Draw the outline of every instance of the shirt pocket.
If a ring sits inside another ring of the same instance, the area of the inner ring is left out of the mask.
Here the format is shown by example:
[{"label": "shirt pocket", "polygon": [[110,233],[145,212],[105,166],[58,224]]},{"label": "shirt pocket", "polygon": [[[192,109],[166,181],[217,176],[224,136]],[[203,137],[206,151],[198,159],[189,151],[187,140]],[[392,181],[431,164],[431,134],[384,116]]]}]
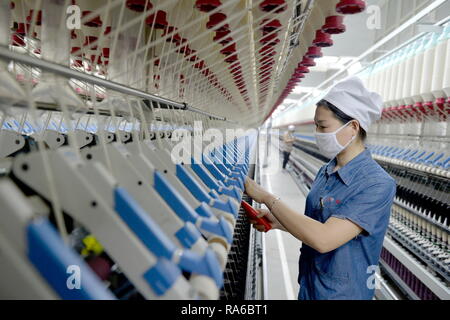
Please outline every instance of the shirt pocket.
[{"label": "shirt pocket", "polygon": [[342,201],[332,196],[328,195],[324,197],[323,197],[321,201],[322,201],[322,206],[321,204],[322,209],[321,216],[324,223],[331,215],[336,214],[342,203]]},{"label": "shirt pocket", "polygon": [[321,254],[316,255],[313,262],[313,266],[317,273],[322,277],[340,282],[348,282],[350,277],[349,278],[348,268],[346,267],[347,263],[344,262],[338,263],[335,258],[335,252],[334,250],[327,253]]}]

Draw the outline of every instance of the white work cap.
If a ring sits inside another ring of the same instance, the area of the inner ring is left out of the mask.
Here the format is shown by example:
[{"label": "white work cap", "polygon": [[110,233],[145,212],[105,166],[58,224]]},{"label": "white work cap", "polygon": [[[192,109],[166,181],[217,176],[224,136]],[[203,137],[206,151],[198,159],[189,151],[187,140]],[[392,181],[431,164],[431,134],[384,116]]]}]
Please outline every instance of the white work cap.
[{"label": "white work cap", "polygon": [[378,93],[370,91],[365,87],[360,77],[352,76],[338,83],[322,98],[335,106],[345,114],[359,121],[361,127],[367,132],[372,123],[380,119],[383,105],[383,101],[381,96]]}]

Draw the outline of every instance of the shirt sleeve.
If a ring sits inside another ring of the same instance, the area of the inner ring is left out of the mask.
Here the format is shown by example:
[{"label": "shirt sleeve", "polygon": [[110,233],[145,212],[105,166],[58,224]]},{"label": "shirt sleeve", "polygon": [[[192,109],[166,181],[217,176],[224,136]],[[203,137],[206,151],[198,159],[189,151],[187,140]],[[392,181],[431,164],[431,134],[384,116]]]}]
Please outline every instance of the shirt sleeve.
[{"label": "shirt sleeve", "polygon": [[371,235],[380,232],[384,232],[389,221],[390,212],[392,204],[396,191],[396,185],[394,180],[387,180],[387,181],[371,183],[369,186],[364,186],[361,191],[348,199],[339,206],[331,216],[343,219],[347,219],[358,225],[365,231],[366,235]]}]

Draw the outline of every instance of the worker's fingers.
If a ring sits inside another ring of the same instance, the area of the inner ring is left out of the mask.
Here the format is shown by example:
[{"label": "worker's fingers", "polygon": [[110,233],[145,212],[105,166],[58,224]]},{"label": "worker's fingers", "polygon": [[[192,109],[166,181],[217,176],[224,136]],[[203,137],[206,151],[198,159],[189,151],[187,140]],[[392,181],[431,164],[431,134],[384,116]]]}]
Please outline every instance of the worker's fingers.
[{"label": "worker's fingers", "polygon": [[264,209],[257,209],[255,210],[259,212],[258,213],[257,218],[261,218],[268,214],[268,211]]},{"label": "worker's fingers", "polygon": [[255,183],[255,181],[249,177],[247,175],[246,179],[246,183],[250,184]]},{"label": "worker's fingers", "polygon": [[246,178],[244,185],[246,189],[251,186],[254,182],[251,178],[247,177]]},{"label": "worker's fingers", "polygon": [[267,212],[262,212],[256,216],[258,217],[256,218],[261,218],[267,215]]}]

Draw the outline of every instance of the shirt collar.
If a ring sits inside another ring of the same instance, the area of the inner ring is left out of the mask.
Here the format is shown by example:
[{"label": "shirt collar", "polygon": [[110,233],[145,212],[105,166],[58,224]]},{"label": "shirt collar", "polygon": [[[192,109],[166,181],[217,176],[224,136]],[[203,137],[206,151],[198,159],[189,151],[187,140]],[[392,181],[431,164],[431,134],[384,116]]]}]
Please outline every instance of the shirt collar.
[{"label": "shirt collar", "polygon": [[[364,165],[371,157],[370,151],[366,147],[365,150],[359,154],[345,165],[337,171],[337,173],[342,181],[348,186],[351,182],[354,176]],[[336,157],[328,163],[325,171],[328,178],[333,172],[333,170],[337,162]]]}]

